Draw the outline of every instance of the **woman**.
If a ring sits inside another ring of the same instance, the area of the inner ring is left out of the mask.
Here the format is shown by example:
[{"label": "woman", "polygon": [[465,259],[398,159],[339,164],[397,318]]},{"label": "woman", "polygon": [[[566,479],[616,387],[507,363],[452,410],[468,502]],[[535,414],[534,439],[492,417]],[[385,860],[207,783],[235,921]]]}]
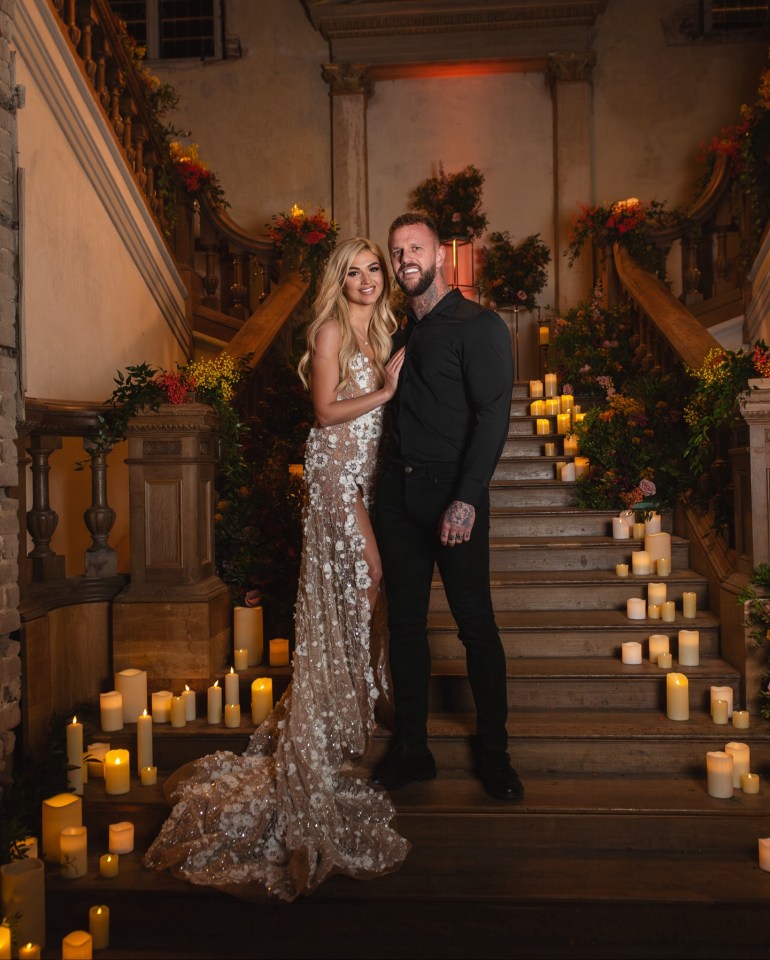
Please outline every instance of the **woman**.
[{"label": "woman", "polygon": [[216,887],[249,899],[264,891],[288,901],[313,890],[333,872],[363,879],[398,869],[410,844],[389,826],[394,813],[390,799],[351,773],[352,761],[364,753],[374,722],[374,705],[384,682],[383,657],[373,670],[370,655],[370,623],[380,579],[380,562],[368,514],[384,405],[395,391],[403,359],[403,350],[388,359],[396,323],[388,305],[391,286],[382,250],[368,240],[354,237],[339,244],[331,254],[320,287],[298,373],[311,392],[317,420],[308,437],[304,474],[307,492],[303,518],[303,551],[295,613],[296,640],[292,683],[272,714],[256,730],[243,757],[222,751],[198,760],[173,794],[174,809],[147,853],[144,862],[155,869],[169,868],[193,883]]}]

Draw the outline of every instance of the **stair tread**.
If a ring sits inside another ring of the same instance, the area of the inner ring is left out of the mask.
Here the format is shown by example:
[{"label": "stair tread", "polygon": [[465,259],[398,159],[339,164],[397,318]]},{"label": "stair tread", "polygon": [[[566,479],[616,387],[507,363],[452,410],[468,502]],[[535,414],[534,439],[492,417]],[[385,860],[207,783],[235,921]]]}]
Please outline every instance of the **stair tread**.
[{"label": "stair tread", "polygon": [[[536,586],[553,584],[562,586],[594,583],[626,586],[635,583],[643,586],[650,582],[665,582],[670,585],[677,584],[684,585],[686,589],[691,584],[703,585],[707,583],[706,577],[690,569],[676,569],[663,579],[655,574],[645,575],[631,575],[627,578],[619,578],[614,570],[595,570],[495,571],[490,571],[490,582],[492,586],[509,584],[514,585],[519,584]],[[441,585],[440,579],[434,579],[433,586]]]},{"label": "stair tread", "polygon": [[[678,611],[675,622],[666,622],[659,620],[629,620],[624,609],[580,609],[515,610],[496,611],[496,623],[501,630],[536,630],[547,632],[557,629],[570,628],[599,631],[616,630],[621,627],[637,629],[649,633],[673,633],[681,629],[705,629],[719,627],[719,619],[711,610],[698,610],[695,618],[684,619]],[[428,631],[456,629],[456,624],[450,612],[437,611],[430,614]]]},{"label": "stair tread", "polygon": [[[619,540],[610,536],[583,534],[565,534],[561,536],[536,537],[520,536],[490,536],[490,545],[496,548],[527,548],[548,549],[553,546],[558,548],[569,547],[580,548],[588,546],[626,547],[637,546],[643,550],[643,541],[625,540]],[[685,545],[689,542],[683,537],[671,536],[671,542],[672,548],[679,544]]]},{"label": "stair tread", "polygon": [[[668,672],[686,672],[690,679],[701,677],[740,677],[740,672],[725,661],[718,658],[711,658],[695,666],[680,667],[675,659],[672,671],[667,671],[646,660],[637,665],[624,664],[619,657],[584,657],[571,658],[559,657],[547,657],[543,658],[523,657],[506,659],[506,676],[510,678],[527,679],[588,679],[592,678],[604,680],[612,678],[643,679],[653,681],[662,681]],[[432,675],[450,677],[467,676],[465,656],[451,659],[433,659]]]}]

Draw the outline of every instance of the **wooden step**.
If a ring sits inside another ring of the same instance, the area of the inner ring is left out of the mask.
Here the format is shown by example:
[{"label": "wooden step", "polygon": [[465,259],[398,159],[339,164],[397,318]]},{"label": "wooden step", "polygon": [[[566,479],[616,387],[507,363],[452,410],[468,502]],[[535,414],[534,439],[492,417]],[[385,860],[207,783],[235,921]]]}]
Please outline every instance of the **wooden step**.
[{"label": "wooden step", "polygon": [[493,510],[498,511],[510,507],[520,507],[534,508],[559,506],[564,507],[572,505],[575,493],[573,485],[552,479],[541,479],[532,480],[494,481],[490,484],[490,502]]},{"label": "wooden step", "polygon": [[[518,570],[523,571],[558,570],[566,571],[599,569],[614,572],[617,563],[631,563],[631,553],[641,546],[635,541],[614,540],[611,536],[574,536],[554,537],[545,542],[540,537],[513,537],[495,536],[490,538],[491,563],[492,569],[504,571]],[[689,541],[675,536],[671,542],[672,554],[672,566],[676,571],[689,568]]]},{"label": "wooden step", "polygon": [[[569,536],[612,536],[612,518],[617,516],[617,512],[602,510],[584,510],[573,507],[527,507],[520,504],[513,506],[491,510],[490,527],[494,536],[511,537],[536,537],[544,540]],[[634,544],[639,543],[638,549],[642,549],[641,541],[618,541],[627,544],[629,550],[634,549]]]}]

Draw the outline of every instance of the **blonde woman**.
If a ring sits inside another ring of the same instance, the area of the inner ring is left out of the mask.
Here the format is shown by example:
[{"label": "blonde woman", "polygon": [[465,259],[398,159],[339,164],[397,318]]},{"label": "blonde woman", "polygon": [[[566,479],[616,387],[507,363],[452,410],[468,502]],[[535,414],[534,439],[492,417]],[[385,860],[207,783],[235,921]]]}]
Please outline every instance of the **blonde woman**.
[{"label": "blonde woman", "polygon": [[336,872],[363,879],[398,869],[410,844],[389,825],[395,813],[389,798],[350,771],[354,761],[364,753],[374,724],[374,707],[383,684],[382,667],[372,668],[370,625],[381,574],[379,556],[368,515],[385,405],[394,394],[403,360],[402,349],[389,358],[396,322],[389,308],[390,282],[383,252],[369,240],[354,238],[338,244],[327,262],[298,374],[310,390],[317,420],[308,437],[304,473],[307,494],[303,518],[303,551],[295,615],[295,646],[292,683],[273,713],[257,728],[243,757],[223,751],[201,759],[185,771],[173,796],[175,807],[144,859],[154,869],[169,868],[193,883],[221,888],[240,897],[254,898],[267,893],[287,901],[311,892],[327,877]]}]

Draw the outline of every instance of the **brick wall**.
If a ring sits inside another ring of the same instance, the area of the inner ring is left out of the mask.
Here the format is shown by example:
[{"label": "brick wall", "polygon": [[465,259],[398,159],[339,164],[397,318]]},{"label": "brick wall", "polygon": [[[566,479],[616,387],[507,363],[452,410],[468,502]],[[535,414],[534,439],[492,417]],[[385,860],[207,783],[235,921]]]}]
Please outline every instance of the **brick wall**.
[{"label": "brick wall", "polygon": [[18,400],[17,356],[18,304],[18,216],[16,162],[15,76],[11,45],[13,34],[16,0],[0,0],[0,783],[10,777],[16,729],[20,721],[21,663],[19,642],[10,636],[19,626],[18,603],[18,527],[17,502],[8,495],[9,489],[18,483],[15,444]]}]

